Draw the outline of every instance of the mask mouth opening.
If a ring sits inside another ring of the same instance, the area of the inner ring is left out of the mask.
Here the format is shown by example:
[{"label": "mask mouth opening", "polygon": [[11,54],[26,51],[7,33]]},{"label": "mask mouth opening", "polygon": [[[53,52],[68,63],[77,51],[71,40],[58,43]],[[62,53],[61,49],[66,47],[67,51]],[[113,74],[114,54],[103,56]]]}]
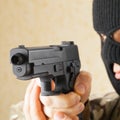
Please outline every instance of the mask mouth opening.
[{"label": "mask mouth opening", "polygon": [[120,80],[116,79],[115,76],[115,72],[113,72],[113,67],[114,63],[112,62],[113,63],[109,63],[108,67],[107,65],[106,67],[108,75],[113,86],[117,93],[120,95]]}]

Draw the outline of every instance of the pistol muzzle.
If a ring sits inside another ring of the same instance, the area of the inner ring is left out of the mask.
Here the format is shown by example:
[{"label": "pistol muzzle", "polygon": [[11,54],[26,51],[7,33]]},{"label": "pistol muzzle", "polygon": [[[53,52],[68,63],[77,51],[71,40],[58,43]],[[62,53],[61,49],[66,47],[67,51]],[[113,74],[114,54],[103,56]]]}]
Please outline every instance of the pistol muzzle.
[{"label": "pistol muzzle", "polygon": [[25,56],[23,54],[19,53],[18,53],[14,55],[13,55],[11,59],[12,64],[17,65],[22,65],[25,61]]}]

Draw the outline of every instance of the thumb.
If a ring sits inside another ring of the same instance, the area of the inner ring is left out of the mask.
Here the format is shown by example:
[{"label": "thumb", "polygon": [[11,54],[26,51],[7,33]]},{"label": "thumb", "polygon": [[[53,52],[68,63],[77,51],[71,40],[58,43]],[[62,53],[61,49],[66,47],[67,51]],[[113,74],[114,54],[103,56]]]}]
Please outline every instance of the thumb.
[{"label": "thumb", "polygon": [[92,80],[91,75],[90,73],[85,71],[81,71],[77,77],[75,82],[74,89],[76,93],[77,93],[81,96],[81,100],[83,103],[86,102],[89,96],[91,89],[91,78]]}]

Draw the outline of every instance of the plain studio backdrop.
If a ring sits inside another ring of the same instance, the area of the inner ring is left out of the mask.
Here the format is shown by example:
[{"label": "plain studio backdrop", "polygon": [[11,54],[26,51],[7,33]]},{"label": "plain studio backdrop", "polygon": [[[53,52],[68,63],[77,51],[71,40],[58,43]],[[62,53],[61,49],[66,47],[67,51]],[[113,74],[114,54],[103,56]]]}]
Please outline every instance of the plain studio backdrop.
[{"label": "plain studio backdrop", "polygon": [[93,29],[92,22],[92,0],[11,0],[0,0],[0,69],[1,67],[0,74],[0,120],[9,120],[10,105],[15,104],[24,99],[25,91],[29,81],[25,82],[16,79],[12,72],[12,67],[10,63],[9,55],[10,49],[16,47],[21,44],[27,46],[42,46],[54,44],[59,44],[63,41],[74,41],[78,45],[79,49],[79,53],[82,65],[81,70],[89,71],[92,75],[92,87],[91,96],[96,95],[100,96],[106,93],[113,91],[113,89],[109,81],[103,64],[101,59],[100,52],[100,42],[98,36]]}]

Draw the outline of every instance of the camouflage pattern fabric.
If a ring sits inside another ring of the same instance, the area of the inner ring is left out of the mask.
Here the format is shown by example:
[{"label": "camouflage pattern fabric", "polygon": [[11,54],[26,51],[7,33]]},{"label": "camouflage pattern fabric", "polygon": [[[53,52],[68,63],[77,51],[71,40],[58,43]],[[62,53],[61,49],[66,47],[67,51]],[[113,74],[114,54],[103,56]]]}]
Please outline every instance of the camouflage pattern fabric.
[{"label": "camouflage pattern fabric", "polygon": [[115,93],[108,93],[110,94],[106,94],[103,98],[98,98],[90,101],[90,120],[120,120],[120,97]]},{"label": "camouflage pattern fabric", "polygon": [[[120,120],[120,97],[115,93],[108,93],[110,94],[106,94],[104,97],[100,98],[96,98],[91,100],[86,104],[86,108],[83,113],[83,120]],[[23,102],[18,102],[20,103],[11,106],[10,113],[10,120],[25,120],[25,119],[22,109],[23,106]]]}]

